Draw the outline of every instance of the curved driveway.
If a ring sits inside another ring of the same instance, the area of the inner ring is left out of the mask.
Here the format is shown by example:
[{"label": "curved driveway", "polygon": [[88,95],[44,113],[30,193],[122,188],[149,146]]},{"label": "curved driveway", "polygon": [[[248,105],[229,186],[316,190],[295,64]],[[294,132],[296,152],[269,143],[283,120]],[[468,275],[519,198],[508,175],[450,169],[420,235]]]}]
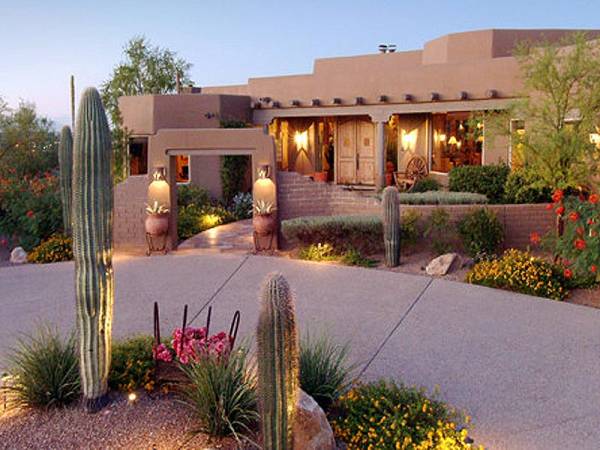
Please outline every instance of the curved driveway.
[{"label": "curved driveway", "polygon": [[[152,307],[154,300],[160,303],[163,335],[180,324],[183,304],[189,303],[191,318],[211,301],[213,306],[213,330],[228,328],[231,316],[237,308],[242,312],[241,335],[251,335],[257,319],[258,291],[261,280],[269,272],[277,270],[284,273],[297,295],[297,311],[301,327],[316,330],[327,328],[336,338],[352,341],[352,358],[361,364],[364,379],[387,377],[432,388],[439,386],[443,398],[473,415],[475,441],[491,448],[524,449],[598,449],[600,440],[600,310],[545,300],[459,283],[391,272],[311,263],[280,258],[199,252],[180,253],[149,258],[122,256],[115,260],[116,292],[114,332],[117,336],[152,332]],[[7,267],[0,269],[0,360],[19,332],[31,332],[39,320],[50,321],[64,330],[72,329],[74,321],[73,265],[69,262],[42,266]],[[203,323],[205,315],[201,313],[195,324]]]}]

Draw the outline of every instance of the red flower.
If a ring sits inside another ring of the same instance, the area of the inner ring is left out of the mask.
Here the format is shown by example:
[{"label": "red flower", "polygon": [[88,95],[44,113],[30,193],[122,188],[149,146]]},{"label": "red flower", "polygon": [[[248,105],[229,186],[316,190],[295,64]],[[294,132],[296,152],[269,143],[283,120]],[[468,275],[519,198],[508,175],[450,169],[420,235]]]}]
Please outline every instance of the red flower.
[{"label": "red flower", "polygon": [[536,232],[532,232],[530,235],[530,242],[535,245],[539,245],[541,241],[541,236]]},{"label": "red flower", "polygon": [[564,277],[568,279],[572,277],[573,275],[573,274],[572,270],[568,269],[565,269],[564,272]]},{"label": "red flower", "polygon": [[592,265],[590,268],[590,270],[592,273],[596,273],[597,271],[597,267],[596,265]]},{"label": "red flower", "polygon": [[570,213],[569,216],[568,216],[571,221],[576,222],[579,218],[579,214],[576,212],[574,211]]},{"label": "red flower", "polygon": [[586,244],[585,240],[579,238],[574,241],[574,245],[576,249],[580,250],[584,250],[586,248]]},{"label": "red flower", "polygon": [[564,194],[562,190],[558,189],[553,193],[552,198],[553,202],[556,203],[560,202],[564,197]]},{"label": "red flower", "polygon": [[589,219],[588,219],[587,223],[588,225],[592,225],[595,224],[595,220],[591,218]]},{"label": "red flower", "polygon": [[561,207],[558,207],[555,211],[558,216],[560,216],[564,213],[565,209],[565,207],[563,206],[559,206]]},{"label": "red flower", "polygon": [[597,194],[591,194],[589,198],[589,202],[593,204],[597,204],[600,199],[600,196]]},{"label": "red flower", "polygon": [[34,212],[32,210],[28,210],[30,211],[27,211],[26,216],[30,218],[34,217]]},{"label": "red flower", "polygon": [[554,207],[555,206],[551,203],[550,203],[546,205],[545,209],[548,210],[552,210]]}]

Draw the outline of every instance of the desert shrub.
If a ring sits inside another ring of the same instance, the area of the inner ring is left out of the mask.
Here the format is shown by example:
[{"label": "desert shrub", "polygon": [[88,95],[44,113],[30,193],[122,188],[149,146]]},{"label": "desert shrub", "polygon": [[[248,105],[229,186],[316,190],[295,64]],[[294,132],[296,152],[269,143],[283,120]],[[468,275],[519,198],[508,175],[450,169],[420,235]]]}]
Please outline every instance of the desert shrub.
[{"label": "desert shrub", "polygon": [[194,185],[188,184],[186,185],[179,185],[177,191],[178,208],[181,208],[193,205],[197,207],[202,208],[211,204],[211,198],[209,192],[204,188]]},{"label": "desert shrub", "polygon": [[28,261],[32,263],[49,263],[73,260],[72,238],[64,235],[56,234],[50,237],[34,248],[27,256]]},{"label": "desert shrub", "polygon": [[534,172],[524,169],[517,169],[510,172],[505,183],[505,202],[517,204],[540,203],[550,202],[552,192],[550,188],[544,185],[541,179],[536,176]]},{"label": "desert shrub", "polygon": [[20,245],[28,252],[62,228],[62,209],[59,190],[58,180],[56,176],[50,173],[46,173],[42,176],[29,177],[25,176],[21,178],[15,177],[0,178],[0,236],[7,236],[14,246]]},{"label": "desert shrub", "polygon": [[300,362],[299,379],[301,389],[311,396],[325,410],[348,389],[353,368],[348,362],[349,344],[338,344],[327,334],[322,334],[316,337],[307,332],[302,338],[300,344]]},{"label": "desert shrub", "polygon": [[253,207],[253,198],[251,193],[238,192],[233,198],[231,204],[229,208],[230,213],[234,216],[235,220],[241,220],[248,219],[252,217]]},{"label": "desert shrub", "polygon": [[428,191],[430,192],[416,193],[399,193],[399,200],[401,204],[418,205],[437,205],[466,204],[485,204],[489,202],[486,196],[481,194],[465,192]]},{"label": "desert shrub", "polygon": [[297,256],[301,259],[311,261],[331,261],[337,258],[334,247],[327,243],[318,243],[316,244],[310,244],[309,246],[301,248]]},{"label": "desert shrub", "polygon": [[[339,254],[352,250],[356,250],[362,255],[367,255],[383,251],[383,225],[380,216],[307,216],[282,221],[281,226],[282,233],[286,240],[297,243],[302,247],[307,247],[313,244],[325,243],[330,244]],[[418,225],[420,214],[415,211],[408,211],[401,217],[401,234],[404,245],[408,246],[415,243],[419,236]]]},{"label": "desert shrub", "polygon": [[504,198],[504,188],[511,168],[504,164],[497,165],[475,166],[462,166],[451,169],[449,173],[449,190],[456,192],[466,192],[483,194],[489,199],[490,203],[501,203]]},{"label": "desert shrub", "polygon": [[432,212],[425,225],[424,237],[430,240],[432,248],[437,255],[448,253],[452,247],[452,243],[451,243],[454,232],[454,228],[450,223],[450,214],[443,208],[435,208]]},{"label": "desert shrub", "polygon": [[177,225],[179,239],[184,240],[189,238],[201,232],[216,226],[234,221],[233,215],[227,210],[221,206],[217,205],[216,206],[208,205],[199,208],[196,204],[192,204],[178,209],[178,221]]},{"label": "desert shrub", "polygon": [[440,190],[441,186],[439,182],[435,178],[429,177],[425,178],[417,181],[410,192],[419,193],[431,191],[436,191]]},{"label": "desert shrub", "polygon": [[337,403],[336,413],[331,424],[335,434],[346,443],[348,450],[373,448],[382,449],[400,448],[405,449],[469,449],[467,430],[459,427],[469,419],[462,416],[437,399],[428,397],[424,390],[405,386],[389,381],[380,381],[375,383],[359,385],[341,397]]},{"label": "desert shrub", "polygon": [[378,264],[378,261],[364,256],[357,250],[352,248],[348,250],[341,254],[340,259],[341,263],[349,266],[374,267]]},{"label": "desert shrub", "polygon": [[77,399],[80,393],[79,367],[74,335],[70,335],[67,339],[61,337],[56,329],[43,325],[37,331],[34,335],[24,337],[19,339],[16,347],[12,349],[7,361],[9,366],[7,383],[1,388],[8,401],[7,406],[12,407],[28,407],[47,408],[63,406]]},{"label": "desert shrub", "polygon": [[504,233],[503,228],[495,213],[487,208],[479,208],[470,212],[461,219],[458,224],[458,231],[465,249],[469,255],[478,259],[495,254],[498,248],[503,241],[504,237]]},{"label": "desert shrub", "polygon": [[197,421],[197,425],[192,431],[196,433],[206,433],[212,436],[221,437],[232,436],[241,441],[252,433],[252,429],[258,420],[255,371],[249,367],[247,350],[241,349],[230,354],[229,358],[219,358],[213,355],[206,355],[198,361],[181,367],[189,381],[182,384],[180,388],[182,399],[191,409]]},{"label": "desert shrub", "polygon": [[470,283],[496,288],[509,290],[525,294],[561,300],[568,294],[565,277],[559,267],[540,258],[533,257],[530,253],[509,248],[501,257],[478,262],[467,275],[466,280]]},{"label": "desert shrub", "polygon": [[155,366],[152,353],[153,337],[143,335],[130,338],[125,340],[113,342],[111,366],[108,382],[112,389],[128,392],[138,389],[143,388],[148,391],[154,390],[154,372]]}]

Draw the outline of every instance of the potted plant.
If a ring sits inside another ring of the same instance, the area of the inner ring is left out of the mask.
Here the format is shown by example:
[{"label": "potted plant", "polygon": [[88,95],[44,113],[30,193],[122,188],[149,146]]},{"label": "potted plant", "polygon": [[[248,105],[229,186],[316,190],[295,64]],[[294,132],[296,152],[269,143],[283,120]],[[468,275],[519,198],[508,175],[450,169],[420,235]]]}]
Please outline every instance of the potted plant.
[{"label": "potted plant", "polygon": [[145,232],[153,236],[160,236],[166,234],[169,226],[169,209],[165,205],[157,203],[159,202],[155,200],[152,206],[146,204],[146,210],[147,216],[145,220]]},{"label": "potted plant", "polygon": [[275,209],[273,203],[263,200],[256,200],[254,207],[254,211],[253,224],[255,231],[258,235],[267,235],[271,233],[275,230],[276,220],[274,213]]}]

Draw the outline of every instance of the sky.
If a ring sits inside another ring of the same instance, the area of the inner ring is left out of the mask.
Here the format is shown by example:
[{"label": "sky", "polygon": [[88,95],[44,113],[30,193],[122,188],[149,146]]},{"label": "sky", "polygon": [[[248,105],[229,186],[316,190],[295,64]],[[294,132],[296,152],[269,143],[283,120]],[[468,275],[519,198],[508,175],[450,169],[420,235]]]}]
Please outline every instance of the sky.
[{"label": "sky", "polygon": [[206,1],[60,0],[0,0],[0,96],[13,108],[22,100],[35,103],[39,112],[61,125],[69,122],[69,75],[75,75],[77,93],[89,86],[99,87],[122,57],[123,45],[134,36],[144,35],[155,45],[171,49],[192,64],[191,79],[199,86],[245,83],[249,77],[280,75],[312,72],[314,58],[374,53],[379,43],[396,43],[399,51],[421,48],[426,41],[453,32],[491,28],[600,28],[600,0],[468,0],[366,1],[362,0],[230,1]]}]

